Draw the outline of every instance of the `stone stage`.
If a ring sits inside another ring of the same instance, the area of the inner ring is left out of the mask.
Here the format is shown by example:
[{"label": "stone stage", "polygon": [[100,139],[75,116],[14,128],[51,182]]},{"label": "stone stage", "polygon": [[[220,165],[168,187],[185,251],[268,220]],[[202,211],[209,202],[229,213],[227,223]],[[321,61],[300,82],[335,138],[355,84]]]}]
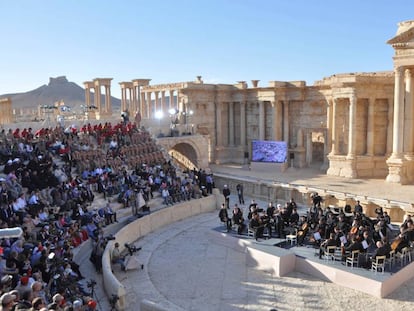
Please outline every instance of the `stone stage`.
[{"label": "stone stage", "polygon": [[222,226],[211,230],[211,234],[218,243],[245,253],[248,258],[247,262],[258,269],[272,273],[277,277],[282,277],[293,271],[298,271],[318,278],[327,281],[381,298],[386,297],[406,282],[411,279],[414,274],[414,261],[401,268],[393,267],[390,272],[387,264],[384,274],[380,272],[376,273],[364,268],[345,266],[341,260],[330,261],[323,259],[319,259],[319,250],[311,246],[292,246],[283,239],[273,238],[264,240],[262,239],[258,242],[251,237],[244,235],[239,236],[233,232],[227,233]]}]

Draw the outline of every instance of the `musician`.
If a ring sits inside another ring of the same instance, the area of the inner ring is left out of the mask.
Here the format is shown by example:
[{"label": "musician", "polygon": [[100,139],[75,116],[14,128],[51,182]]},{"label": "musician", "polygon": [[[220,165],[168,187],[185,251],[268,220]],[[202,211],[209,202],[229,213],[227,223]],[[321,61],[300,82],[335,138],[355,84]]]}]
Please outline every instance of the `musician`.
[{"label": "musician", "polygon": [[391,247],[396,253],[400,252],[401,254],[402,249],[409,246],[412,240],[411,240],[413,236],[412,221],[408,221],[406,225],[407,225],[406,229],[402,224],[400,227],[400,234],[396,237],[392,243]]},{"label": "musician", "polygon": [[326,237],[326,227],[327,229],[326,223],[324,218],[321,218],[315,228],[315,232],[318,232],[322,238],[323,239],[327,238]]},{"label": "musician", "polygon": [[257,204],[254,199],[252,201],[251,199],[251,204],[249,206],[249,210],[253,209],[252,208],[252,207],[257,208]]},{"label": "musician", "polygon": [[235,205],[232,213],[233,214],[232,219],[233,223],[238,226],[237,232],[240,236],[244,230],[246,226],[244,223],[243,213],[236,203]]},{"label": "musician", "polygon": [[290,216],[290,225],[293,226],[297,226],[297,224],[299,220],[300,216],[299,218],[299,215],[297,211],[297,208],[293,208],[292,213]]},{"label": "musician", "polygon": [[354,207],[354,213],[364,214],[363,213],[363,209],[361,205],[359,199],[358,201],[357,199],[356,204]]},{"label": "musician", "polygon": [[297,209],[297,205],[293,198],[291,198],[288,204],[289,215],[290,214],[292,213],[294,209]]},{"label": "musician", "polygon": [[227,209],[225,203],[223,203],[219,212],[219,217],[221,221],[225,223],[227,228],[227,232],[230,232],[231,230],[232,224],[231,220],[228,216]]},{"label": "musician", "polygon": [[299,221],[300,225],[301,223],[300,228],[297,233],[297,240],[299,246],[303,245],[304,241],[305,238],[309,230],[309,224],[304,216],[301,216]]},{"label": "musician", "polygon": [[284,238],[284,225],[283,220],[281,214],[281,210],[277,209],[276,209],[273,215],[274,226],[276,235],[280,238]]},{"label": "musician", "polygon": [[353,251],[358,250],[361,252],[363,251],[363,248],[361,242],[359,241],[358,240],[356,236],[352,236],[351,238],[351,242],[346,246],[342,243],[341,244],[342,247],[344,247],[345,252],[349,252],[349,253]]},{"label": "musician", "polygon": [[321,243],[319,253],[319,259],[322,259],[322,256],[326,250],[328,246],[337,246],[337,242],[335,238],[335,233],[331,233],[328,239]]},{"label": "musician", "polygon": [[252,215],[252,219],[250,221],[249,226],[254,232],[254,238],[255,238],[257,242],[259,238],[263,238],[264,228],[264,227],[258,213],[256,212],[255,211]]},{"label": "musician", "polygon": [[377,241],[376,244],[377,248],[374,252],[372,257],[372,261],[373,261],[379,256],[389,255],[389,251],[390,252],[387,246],[381,241]]},{"label": "musician", "polygon": [[385,222],[383,219],[378,222],[374,226],[373,238],[375,242],[380,241],[387,235],[387,227],[385,226]]},{"label": "musician", "polygon": [[336,227],[335,225],[334,229],[335,239],[337,244],[336,244],[338,248],[341,244],[341,239],[344,235],[344,234],[337,225]]},{"label": "musician", "polygon": [[271,218],[273,218],[276,211],[276,209],[274,205],[271,203],[273,202],[269,202],[268,205],[266,212],[267,216]]}]

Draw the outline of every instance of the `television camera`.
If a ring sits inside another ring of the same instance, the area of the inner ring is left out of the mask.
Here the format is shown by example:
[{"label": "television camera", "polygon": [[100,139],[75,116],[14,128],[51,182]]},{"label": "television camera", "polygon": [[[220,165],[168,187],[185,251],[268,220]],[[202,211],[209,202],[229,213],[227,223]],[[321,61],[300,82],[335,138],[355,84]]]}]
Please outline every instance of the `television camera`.
[{"label": "television camera", "polygon": [[142,249],[141,247],[137,247],[128,243],[125,243],[124,245],[128,250],[131,257],[135,252],[137,252]]}]

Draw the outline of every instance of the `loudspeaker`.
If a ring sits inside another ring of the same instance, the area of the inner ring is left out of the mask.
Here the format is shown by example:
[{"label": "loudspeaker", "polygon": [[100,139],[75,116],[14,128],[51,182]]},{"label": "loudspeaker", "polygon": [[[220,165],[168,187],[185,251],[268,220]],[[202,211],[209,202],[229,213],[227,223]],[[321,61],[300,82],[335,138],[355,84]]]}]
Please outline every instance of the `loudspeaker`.
[{"label": "loudspeaker", "polygon": [[244,152],[244,158],[249,158],[249,152]]},{"label": "loudspeaker", "polygon": [[290,154],[290,158],[291,160],[295,158],[295,155],[292,151]]}]

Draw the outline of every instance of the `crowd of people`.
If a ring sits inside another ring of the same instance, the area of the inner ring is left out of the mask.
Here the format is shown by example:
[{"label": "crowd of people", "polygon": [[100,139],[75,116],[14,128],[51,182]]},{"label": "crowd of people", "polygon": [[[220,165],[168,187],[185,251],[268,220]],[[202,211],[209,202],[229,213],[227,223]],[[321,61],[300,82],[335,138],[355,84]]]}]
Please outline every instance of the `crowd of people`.
[{"label": "crowd of people", "polygon": [[[196,180],[204,173],[196,171],[190,173],[184,178],[177,176],[174,166],[165,159],[161,150],[146,130],[136,128],[134,124],[122,122],[114,125],[110,123],[93,125],[88,124],[79,129],[74,126],[50,128],[0,131],[0,165],[5,165],[0,180],[0,232],[8,232],[8,228],[21,228],[23,233],[13,236],[0,233],[0,275],[1,281],[0,306],[2,310],[95,310],[97,303],[92,294],[94,284],[82,284],[83,276],[74,258],[74,250],[88,239],[92,239],[95,268],[100,271],[100,257],[109,238],[104,236],[103,227],[117,221],[116,211],[111,207],[111,201],[117,200],[125,207],[131,207],[135,214],[145,210],[155,191],[168,190],[173,201],[195,197],[198,192],[201,196],[206,185],[202,185]],[[108,203],[104,206],[93,206],[96,193],[103,193]],[[181,192],[182,196],[175,196],[171,187]]]}]

